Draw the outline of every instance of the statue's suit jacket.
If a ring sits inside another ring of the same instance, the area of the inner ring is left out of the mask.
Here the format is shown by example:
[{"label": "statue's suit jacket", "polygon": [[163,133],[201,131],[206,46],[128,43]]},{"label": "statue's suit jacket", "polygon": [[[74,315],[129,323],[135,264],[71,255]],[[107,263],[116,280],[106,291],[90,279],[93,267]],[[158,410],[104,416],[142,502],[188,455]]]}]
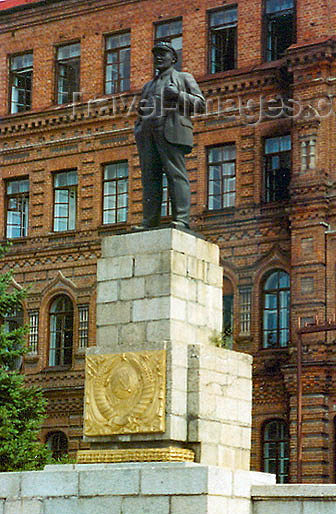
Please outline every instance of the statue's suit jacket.
[{"label": "statue's suit jacket", "polygon": [[[205,108],[205,101],[201,91],[197,83],[191,74],[183,72],[179,72],[172,68],[170,80],[170,83],[175,85],[179,92],[176,109],[168,108],[164,120],[164,136],[169,143],[181,145],[185,146],[185,153],[190,153],[193,146],[193,140],[192,123],[190,118],[191,114],[204,112]],[[145,84],[142,91],[140,101],[149,98],[153,80]],[[140,115],[135,126],[135,135],[141,131],[143,122],[140,108]],[[176,105],[175,101],[171,103]]]}]

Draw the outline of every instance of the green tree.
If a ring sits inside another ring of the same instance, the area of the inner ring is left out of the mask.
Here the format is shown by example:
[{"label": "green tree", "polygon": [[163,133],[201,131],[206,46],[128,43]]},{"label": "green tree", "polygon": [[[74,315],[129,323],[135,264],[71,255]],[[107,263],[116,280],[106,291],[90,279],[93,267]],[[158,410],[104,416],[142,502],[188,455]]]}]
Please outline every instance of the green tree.
[{"label": "green tree", "polygon": [[[46,401],[43,397],[42,392],[36,388],[24,386],[24,377],[18,370],[18,364],[26,351],[25,336],[27,329],[23,327],[9,328],[5,318],[22,309],[22,301],[26,294],[25,290],[17,290],[11,287],[12,279],[12,273],[0,274],[0,471],[17,471],[39,469],[50,460],[50,452],[38,440],[38,435],[41,424],[45,416]],[[0,258],[4,255],[6,249],[0,246]]]}]

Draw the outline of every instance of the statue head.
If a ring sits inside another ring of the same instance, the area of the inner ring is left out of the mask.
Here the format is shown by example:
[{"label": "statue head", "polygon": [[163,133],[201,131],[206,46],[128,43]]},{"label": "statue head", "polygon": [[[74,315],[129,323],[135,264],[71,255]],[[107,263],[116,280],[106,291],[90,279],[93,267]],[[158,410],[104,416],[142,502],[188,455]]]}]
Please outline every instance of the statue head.
[{"label": "statue head", "polygon": [[160,41],[155,44],[152,50],[154,57],[154,65],[160,72],[164,71],[170,67],[177,62],[178,58],[177,52],[173,47],[170,42]]}]

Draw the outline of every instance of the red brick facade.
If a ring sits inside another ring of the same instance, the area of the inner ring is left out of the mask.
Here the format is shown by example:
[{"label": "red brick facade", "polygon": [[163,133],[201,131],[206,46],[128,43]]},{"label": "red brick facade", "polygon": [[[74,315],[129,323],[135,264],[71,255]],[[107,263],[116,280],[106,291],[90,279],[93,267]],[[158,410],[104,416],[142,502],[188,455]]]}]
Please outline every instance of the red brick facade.
[{"label": "red brick facade", "polygon": [[[336,247],[335,130],[336,8],[329,2],[296,0],[296,41],[280,60],[264,61],[264,2],[260,0],[238,0],[237,63],[233,70],[210,74],[208,64],[208,36],[209,12],[224,5],[216,0],[197,0],[193,2],[148,0],[59,0],[36,2],[0,10],[0,220],[0,240],[6,240],[6,187],[10,180],[29,177],[29,220],[27,236],[12,239],[13,244],[1,266],[2,271],[13,269],[17,285],[29,286],[29,293],[24,307],[27,322],[31,311],[39,313],[38,352],[27,356],[24,367],[28,382],[42,386],[49,400],[48,417],[41,437],[59,429],[67,435],[71,451],[84,447],[81,441],[84,349],[79,347],[79,305],[89,305],[89,346],[95,343],[95,299],[96,265],[103,235],[126,231],[141,220],[141,185],[139,161],[133,135],[134,113],[132,102],[143,84],[151,78],[154,24],[177,18],[183,22],[183,69],[195,75],[208,101],[208,112],[194,120],[195,149],[187,158],[192,192],[192,228],[220,246],[224,276],[231,282],[234,295],[234,348],[254,355],[254,396],[252,462],[254,469],[263,470],[262,440],[265,423],[272,420],[286,421],[290,434],[290,481],[296,481],[296,350],[298,325],[317,317],[322,321],[334,317],[336,297]],[[303,335],[303,481],[308,482],[333,482],[335,478],[335,425],[336,401],[334,332]],[[290,274],[291,307],[289,344],[274,348],[263,348],[263,290],[266,278],[277,269]],[[208,210],[207,147],[228,144],[236,144],[236,190],[234,206],[217,210]],[[104,95],[104,36],[128,30],[131,34],[131,87],[124,95]],[[265,139],[291,134],[291,175],[288,198],[265,202]],[[50,308],[54,299],[61,294],[68,295],[73,305],[73,353],[71,367],[49,366]],[[128,164],[128,217],[125,223],[103,224],[103,170],[105,164],[126,160]],[[55,105],[55,63],[57,48],[61,45],[80,42],[80,101],[74,105]],[[78,174],[76,229],[60,232],[53,229],[54,173],[74,169]],[[9,69],[11,56],[33,51],[32,109],[9,115],[10,92]],[[242,324],[244,290],[251,293],[250,328],[246,331]],[[295,100],[295,113],[279,111],[280,99]]]}]

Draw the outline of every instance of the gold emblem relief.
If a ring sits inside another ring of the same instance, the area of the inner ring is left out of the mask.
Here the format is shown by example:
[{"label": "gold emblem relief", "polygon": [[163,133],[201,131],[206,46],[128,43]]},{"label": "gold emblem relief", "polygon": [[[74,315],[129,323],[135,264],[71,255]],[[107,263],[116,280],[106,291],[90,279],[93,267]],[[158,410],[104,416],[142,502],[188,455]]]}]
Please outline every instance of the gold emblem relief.
[{"label": "gold emblem relief", "polygon": [[84,432],[85,436],[97,436],[165,431],[166,364],[166,353],[164,349],[159,351],[129,352],[121,354],[99,355],[86,356],[85,401],[85,409]]}]

